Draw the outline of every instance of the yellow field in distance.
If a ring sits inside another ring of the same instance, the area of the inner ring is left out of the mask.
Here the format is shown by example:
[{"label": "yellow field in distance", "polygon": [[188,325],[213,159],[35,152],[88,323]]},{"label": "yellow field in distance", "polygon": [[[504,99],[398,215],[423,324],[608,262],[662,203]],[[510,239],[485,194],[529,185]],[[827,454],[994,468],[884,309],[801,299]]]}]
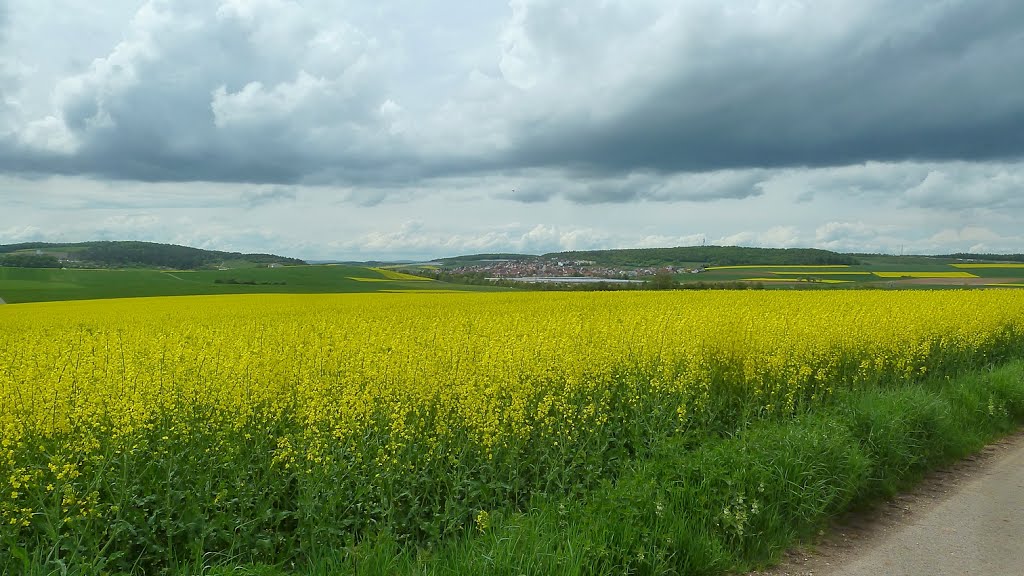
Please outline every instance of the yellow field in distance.
[{"label": "yellow field in distance", "polygon": [[431,279],[396,271],[380,268],[372,268],[370,269],[381,274],[388,280],[413,281],[428,281]]},{"label": "yellow field in distance", "polygon": [[861,276],[867,276],[873,273],[866,271],[784,271],[772,271],[773,274],[781,276],[784,275],[812,275],[816,276],[821,275],[838,275]]},{"label": "yellow field in distance", "polygon": [[873,272],[874,275],[883,278],[903,278],[907,277],[912,278],[976,278],[979,276],[966,272],[955,271],[951,272],[914,272],[906,271],[902,272],[898,271],[896,272]]}]

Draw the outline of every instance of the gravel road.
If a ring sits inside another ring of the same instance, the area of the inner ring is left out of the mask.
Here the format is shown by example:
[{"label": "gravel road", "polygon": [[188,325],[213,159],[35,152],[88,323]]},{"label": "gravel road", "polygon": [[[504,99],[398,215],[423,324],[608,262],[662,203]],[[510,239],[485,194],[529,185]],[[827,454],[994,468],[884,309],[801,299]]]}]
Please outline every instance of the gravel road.
[{"label": "gravel road", "polygon": [[980,454],[950,468],[933,474],[914,490],[898,497],[871,512],[844,518],[815,547],[791,551],[780,566],[751,576],[971,576],[1024,576],[1024,434],[1019,433],[987,448]]}]

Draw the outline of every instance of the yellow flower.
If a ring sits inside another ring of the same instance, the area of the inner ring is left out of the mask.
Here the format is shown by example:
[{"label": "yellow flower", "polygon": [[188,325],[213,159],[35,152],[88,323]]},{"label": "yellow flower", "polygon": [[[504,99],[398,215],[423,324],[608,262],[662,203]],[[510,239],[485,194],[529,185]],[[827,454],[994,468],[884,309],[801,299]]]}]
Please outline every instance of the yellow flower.
[{"label": "yellow flower", "polygon": [[491,525],[491,520],[490,516],[488,512],[484,510],[480,510],[476,516],[475,519],[476,526],[478,531],[482,533],[487,531]]}]

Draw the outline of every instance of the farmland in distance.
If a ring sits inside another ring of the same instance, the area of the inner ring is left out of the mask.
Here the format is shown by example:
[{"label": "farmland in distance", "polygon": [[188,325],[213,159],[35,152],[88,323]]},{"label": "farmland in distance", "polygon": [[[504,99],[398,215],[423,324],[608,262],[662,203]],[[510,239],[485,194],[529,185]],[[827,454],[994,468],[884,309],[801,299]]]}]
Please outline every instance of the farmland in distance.
[{"label": "farmland in distance", "polygon": [[359,293],[397,291],[486,290],[490,288],[453,285],[376,268],[338,265],[305,265],[307,266],[255,267],[220,270],[93,269],[28,268],[0,267],[0,296],[8,303],[157,296],[219,294],[286,293]]}]

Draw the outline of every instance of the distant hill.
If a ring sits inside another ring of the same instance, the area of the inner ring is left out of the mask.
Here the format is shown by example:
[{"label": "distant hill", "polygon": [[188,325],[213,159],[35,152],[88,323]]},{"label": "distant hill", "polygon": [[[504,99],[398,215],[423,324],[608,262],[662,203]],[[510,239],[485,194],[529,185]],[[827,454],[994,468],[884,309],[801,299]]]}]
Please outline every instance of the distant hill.
[{"label": "distant hill", "polygon": [[571,251],[545,254],[543,258],[578,261],[592,261],[599,265],[630,267],[651,267],[687,264],[700,264],[724,266],[747,265],[856,265],[859,260],[849,255],[818,249],[786,249],[721,246],[696,246],[690,247],[580,251]]},{"label": "distant hill", "polygon": [[825,250],[799,248],[785,249],[725,246],[696,246],[690,247],[600,250],[555,252],[538,255],[506,253],[478,254],[439,259],[438,262],[448,265],[467,265],[485,261],[507,260],[516,261],[540,259],[566,261],[589,261],[599,265],[623,267],[651,267],[690,264],[700,264],[726,266],[745,265],[856,265],[859,261],[853,256]]},{"label": "distant hill", "polygon": [[207,250],[178,245],[133,241],[95,241],[76,243],[27,243],[0,245],[0,265],[47,268],[64,266],[69,267],[126,268],[166,268],[184,270],[212,268],[228,264],[235,266],[292,265],[306,264],[302,260],[270,254],[250,254]]}]

